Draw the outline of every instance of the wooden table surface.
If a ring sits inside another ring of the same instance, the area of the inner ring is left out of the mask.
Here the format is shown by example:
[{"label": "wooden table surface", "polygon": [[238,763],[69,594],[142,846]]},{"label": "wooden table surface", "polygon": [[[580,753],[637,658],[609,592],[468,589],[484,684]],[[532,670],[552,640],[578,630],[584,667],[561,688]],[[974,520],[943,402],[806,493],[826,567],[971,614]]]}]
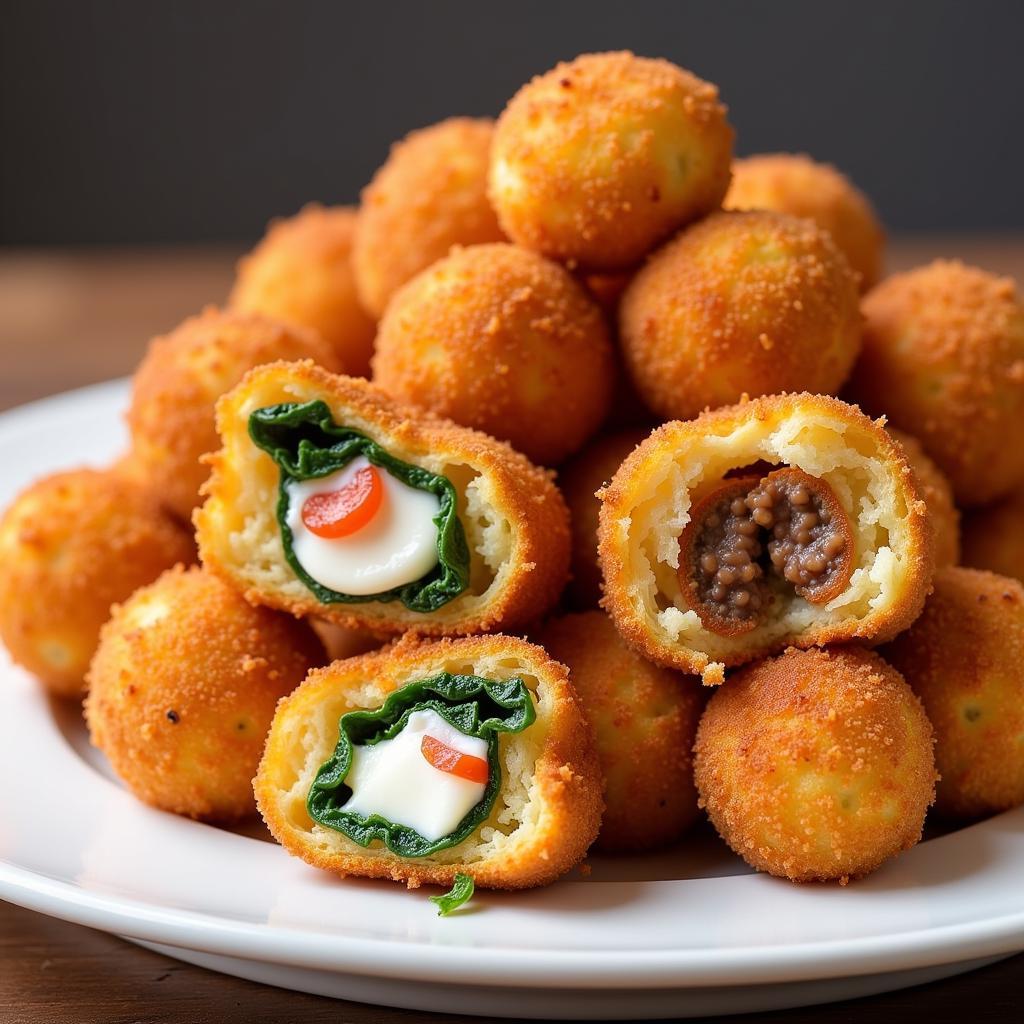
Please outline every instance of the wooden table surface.
[{"label": "wooden table surface", "polygon": [[[206,304],[221,302],[228,291],[238,247],[190,249],[26,251],[0,248],[0,410],[74,387],[131,372],[151,335],[165,331]],[[90,1024],[94,1022],[248,1022],[252,1021],[355,1022],[406,1022],[420,1014],[340,1002],[283,991],[205,971],[135,947],[116,938],[0,903],[0,1020],[5,1024]],[[1024,1020],[1019,993],[1024,986],[1024,956],[1018,956],[967,975],[919,988],[857,1001],[735,1019],[830,1024],[882,1020],[927,1020],[931,1024]],[[1024,237],[923,236],[893,239],[890,249],[890,269],[904,269],[936,256],[957,257],[1024,282]]]}]

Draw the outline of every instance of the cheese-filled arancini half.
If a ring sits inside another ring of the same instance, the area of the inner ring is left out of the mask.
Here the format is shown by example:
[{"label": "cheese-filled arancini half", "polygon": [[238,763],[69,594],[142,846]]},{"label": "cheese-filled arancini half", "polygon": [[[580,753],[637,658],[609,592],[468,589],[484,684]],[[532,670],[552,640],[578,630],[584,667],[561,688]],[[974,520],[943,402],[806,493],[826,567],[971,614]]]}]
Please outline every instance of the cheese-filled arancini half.
[{"label": "cheese-filled arancini half", "polygon": [[517,889],[547,884],[580,862],[598,832],[602,807],[601,778],[591,732],[564,667],[538,647],[518,638],[495,635],[423,643],[407,638],[393,647],[314,670],[302,685],[278,706],[254,785],[258,806],[273,835],[289,852],[312,865],[340,874],[393,879],[414,887],[424,882],[450,884],[457,874],[469,875],[482,888]]},{"label": "cheese-filled arancini half", "polygon": [[217,420],[223,448],[210,459],[213,469],[204,506],[195,515],[201,560],[257,603],[377,632],[413,630],[434,635],[459,635],[524,623],[543,613],[556,601],[567,579],[569,554],[568,511],[549,474],[495,439],[396,403],[368,381],[333,375],[309,362],[273,364],[255,369],[217,405]]},{"label": "cheese-filled arancini half", "polygon": [[903,452],[879,422],[872,422],[857,409],[829,396],[773,395],[703,414],[693,421],[665,423],[630,454],[603,492],[599,521],[599,551],[605,583],[604,604],[627,641],[652,661],[702,675],[706,683],[721,683],[724,669],[789,646],[805,647],[846,640],[882,642],[910,625],[922,607],[934,569],[933,537],[927,509]]}]

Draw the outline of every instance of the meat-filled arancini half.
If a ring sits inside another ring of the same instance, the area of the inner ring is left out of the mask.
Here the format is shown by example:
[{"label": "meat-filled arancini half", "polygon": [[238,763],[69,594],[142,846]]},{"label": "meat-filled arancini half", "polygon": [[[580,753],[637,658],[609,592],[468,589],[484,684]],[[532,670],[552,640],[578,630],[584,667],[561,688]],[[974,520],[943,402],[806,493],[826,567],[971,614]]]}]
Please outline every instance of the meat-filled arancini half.
[{"label": "meat-filled arancini half", "polygon": [[604,784],[605,809],[596,848],[612,853],[635,853],[668,845],[678,839],[699,815],[693,772],[692,749],[705,698],[699,680],[650,663],[628,648],[604,612],[593,610],[548,620],[537,637],[548,653],[566,665],[584,711],[593,728]]},{"label": "meat-filled arancini half", "polygon": [[278,700],[297,686],[312,667],[324,663],[324,651],[309,625],[269,609],[253,607],[222,581],[197,567],[184,572],[180,567],[166,573],[114,609],[89,670],[89,690],[85,707],[92,743],[105,754],[116,774],[137,798],[157,808],[203,820],[233,821],[255,813],[252,782]]},{"label": "meat-filled arancini half", "polygon": [[454,117],[411,133],[393,146],[388,158],[362,193],[353,257],[357,284],[363,304],[376,318],[382,316],[392,295],[411,278],[448,253],[453,246],[499,242],[505,238],[485,193],[493,129],[492,120]]},{"label": "meat-filled arancini half", "polygon": [[1019,581],[978,570],[950,567],[936,573],[934,588],[919,619],[881,652],[904,676],[920,698],[936,732],[936,762],[941,776],[937,789],[937,811],[953,817],[978,818],[1024,804],[1024,588]]},{"label": "meat-filled arancini half", "polygon": [[705,683],[721,683],[724,669],[789,646],[806,647],[848,640],[883,642],[911,624],[923,605],[934,569],[933,536],[927,509],[903,452],[878,422],[872,422],[857,409],[832,397],[802,394],[768,396],[658,428],[628,456],[600,497],[599,550],[605,586],[603,604],[631,646],[657,663],[703,675]]},{"label": "meat-filled arancini half", "polygon": [[303,327],[286,326],[261,315],[219,310],[210,306],[199,315],[187,319],[169,334],[153,340],[133,379],[131,399],[127,417],[131,438],[132,472],[177,516],[187,522],[200,501],[199,490],[210,471],[200,458],[217,447],[214,407],[219,398],[237,384],[251,367],[275,361],[311,359],[329,370],[341,369],[332,349],[319,335]]},{"label": "meat-filled arancini half", "polygon": [[121,601],[177,563],[190,563],[196,559],[192,538],[161,507],[148,490],[114,470],[79,469],[57,473],[38,480],[15,498],[0,520],[0,635],[14,660],[38,677],[48,690],[63,697],[81,697],[85,688],[85,675],[113,603]]},{"label": "meat-filled arancini half", "polygon": [[395,295],[380,324],[373,361],[373,381],[394,397],[504,440],[538,464],[555,465],[584,444],[597,429],[608,410],[615,374],[613,349],[601,310],[564,268],[534,253],[506,243],[461,248],[415,277]]},{"label": "meat-filled arancini half", "polygon": [[478,887],[516,889],[548,884],[580,862],[597,834],[601,815],[601,778],[592,733],[564,668],[538,647],[517,638],[493,635],[422,643],[406,638],[393,647],[317,669],[278,707],[254,785],[258,806],[273,835],[289,852],[312,865],[345,876],[388,878],[416,887],[422,883],[452,884],[457,874],[469,875]]},{"label": "meat-filled arancini half", "polygon": [[771,153],[751,156],[733,161],[731,185],[722,205],[726,209],[746,210],[763,209],[810,219],[828,231],[859,277],[860,289],[864,291],[873,286],[881,275],[884,252],[885,235],[870,201],[850,180],[832,165],[817,162],[805,154]]},{"label": "meat-filled arancini half", "polygon": [[769,211],[716,213],[681,233],[652,256],[627,287],[619,307],[620,338],[626,365],[643,401],[664,418],[689,419],[704,410],[740,401],[741,397],[795,391],[835,394],[846,380],[860,349],[861,320],[856,279],[846,259],[826,231],[811,221]]},{"label": "meat-filled arancini half", "polygon": [[222,448],[213,458],[205,505],[194,516],[202,561],[257,603],[377,632],[413,630],[432,635],[461,635],[524,623],[545,612],[557,599],[567,579],[569,554],[568,511],[550,475],[498,440],[396,403],[368,381],[333,375],[309,362],[272,364],[254,370],[216,406]]},{"label": "meat-filled arancini half", "polygon": [[628,52],[585,54],[531,80],[511,99],[496,125],[489,177],[489,194],[502,227],[515,242],[555,259],[593,270],[616,270],[630,267],[672,232],[718,207],[728,187],[734,134],[715,86],[665,60],[638,57]]},{"label": "meat-filled arancini half", "polygon": [[235,281],[228,303],[232,310],[259,314],[315,331],[334,350],[338,369],[352,375],[367,376],[376,328],[375,319],[365,311],[357,295],[352,264],[352,251],[357,213],[353,207],[326,207],[313,203],[303,208],[297,215],[273,221],[259,244],[239,262]]},{"label": "meat-filled arancini half", "polygon": [[966,566],[986,570],[1024,582],[1024,487],[991,505],[970,511],[964,518],[962,535],[963,547],[962,563]]},{"label": "meat-filled arancini half", "polygon": [[700,723],[696,741],[695,776],[702,803],[721,836],[737,854],[757,869],[796,881],[847,880],[865,875],[920,841],[926,811],[934,798],[936,777],[932,729],[921,703],[898,672],[871,650],[842,648],[787,652],[740,670],[713,694]]},{"label": "meat-filled arancini half", "polygon": [[886,279],[863,299],[864,327],[863,350],[850,382],[849,393],[870,415],[885,415],[891,424],[915,436],[951,482],[959,506],[984,505],[1024,485],[1024,445],[1015,441],[1024,435],[1024,308],[1013,281],[954,261],[939,261]]}]

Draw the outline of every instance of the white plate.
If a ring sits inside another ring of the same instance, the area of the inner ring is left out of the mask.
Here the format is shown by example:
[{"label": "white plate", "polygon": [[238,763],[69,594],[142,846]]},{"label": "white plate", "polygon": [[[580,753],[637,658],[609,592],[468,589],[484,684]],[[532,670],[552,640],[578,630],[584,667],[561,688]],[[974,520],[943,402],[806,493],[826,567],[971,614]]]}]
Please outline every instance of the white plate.
[{"label": "white plate", "polygon": [[[595,858],[589,879],[578,873],[546,889],[520,894],[480,894],[468,910],[441,920],[424,894],[385,883],[336,880],[290,858],[258,828],[224,831],[151,810],[125,794],[88,744],[78,710],[52,703],[26,674],[0,661],[0,896],[19,905],[122,935],[175,957],[266,983],[380,1004],[486,1015],[607,1018],[699,1015],[791,1006],[873,993],[953,974],[1024,948],[1024,808],[929,841],[857,884],[798,886],[749,872],[704,828],[670,854],[621,860]],[[109,461],[124,441],[119,417],[126,386],[114,381],[0,415],[0,507],[32,478],[60,467]]]}]

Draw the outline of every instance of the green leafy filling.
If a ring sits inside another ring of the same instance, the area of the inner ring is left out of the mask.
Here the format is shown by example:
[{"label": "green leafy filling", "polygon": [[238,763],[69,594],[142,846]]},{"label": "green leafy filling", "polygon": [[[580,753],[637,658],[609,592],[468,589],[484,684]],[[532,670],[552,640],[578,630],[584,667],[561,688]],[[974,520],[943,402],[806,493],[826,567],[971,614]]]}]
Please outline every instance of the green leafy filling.
[{"label": "green leafy filling", "polygon": [[[304,403],[284,403],[255,410],[249,417],[248,430],[253,442],[271,456],[280,469],[279,496],[276,513],[286,559],[298,578],[323,604],[400,601],[410,611],[431,613],[458,596],[469,585],[470,557],[463,527],[457,515],[457,497],[453,484],[445,477],[397,459],[369,437],[352,428],[336,425],[325,402],[317,400]],[[359,455],[410,486],[436,495],[441,506],[433,521],[437,528],[438,564],[422,579],[373,595],[349,595],[327,588],[307,573],[294,554],[292,532],[287,522],[289,501],[288,482],[322,478],[338,471]]]},{"label": "green leafy filling", "polygon": [[[519,677],[497,680],[445,672],[427,679],[413,682],[393,692],[378,710],[349,712],[340,718],[338,742],[332,757],[321,766],[307,795],[307,809],[313,821],[344,834],[364,848],[378,840],[399,857],[420,857],[461,844],[488,817],[501,785],[498,734],[521,732],[535,722],[535,709],[528,689]],[[366,816],[343,808],[353,792],[344,782],[351,765],[353,746],[369,746],[395,737],[405,727],[412,712],[431,709],[461,733],[487,740],[489,772],[484,794],[450,835],[430,841],[411,827],[395,823],[377,814]]]},{"label": "green leafy filling", "polygon": [[447,916],[468,902],[473,896],[475,889],[474,881],[471,877],[461,873],[457,873],[451,888],[447,893],[428,897],[428,899],[438,907],[438,916]]}]

